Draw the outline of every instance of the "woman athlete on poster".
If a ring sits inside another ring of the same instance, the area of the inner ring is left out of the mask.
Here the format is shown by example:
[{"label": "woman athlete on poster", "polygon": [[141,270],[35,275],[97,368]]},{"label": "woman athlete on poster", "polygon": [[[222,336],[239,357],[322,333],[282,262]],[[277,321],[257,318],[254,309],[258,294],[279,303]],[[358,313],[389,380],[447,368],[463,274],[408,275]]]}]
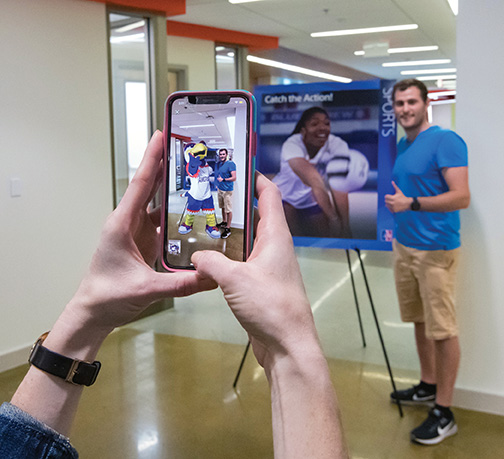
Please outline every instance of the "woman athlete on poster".
[{"label": "woman athlete on poster", "polygon": [[348,192],[362,187],[366,181],[368,169],[367,159],[359,152],[350,149],[345,141],[331,133],[330,119],[327,112],[319,107],[313,107],[304,111],[294,130],[282,147],[280,171],[273,180],[281,191],[286,218],[293,236],[326,237],[335,237],[346,238],[350,237]]}]

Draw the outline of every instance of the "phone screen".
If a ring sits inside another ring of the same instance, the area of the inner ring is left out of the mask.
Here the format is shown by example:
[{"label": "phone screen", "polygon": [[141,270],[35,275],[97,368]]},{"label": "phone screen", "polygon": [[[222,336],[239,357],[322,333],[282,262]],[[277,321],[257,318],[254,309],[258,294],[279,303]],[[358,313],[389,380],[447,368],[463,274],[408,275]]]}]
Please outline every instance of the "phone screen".
[{"label": "phone screen", "polygon": [[168,270],[193,269],[191,257],[194,252],[200,250],[217,250],[234,260],[245,261],[250,252],[253,180],[253,98],[246,92],[234,92],[226,93],[217,91],[209,93],[175,93],[167,100],[165,127],[167,162],[164,192],[163,264]]}]

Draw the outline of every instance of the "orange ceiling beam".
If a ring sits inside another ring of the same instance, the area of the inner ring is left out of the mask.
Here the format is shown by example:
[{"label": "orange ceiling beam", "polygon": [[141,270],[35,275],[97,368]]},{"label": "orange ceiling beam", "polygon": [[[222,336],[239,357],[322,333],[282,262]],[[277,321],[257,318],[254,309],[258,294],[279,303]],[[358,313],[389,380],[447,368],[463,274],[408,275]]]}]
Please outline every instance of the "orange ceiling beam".
[{"label": "orange ceiling beam", "polygon": [[132,9],[153,12],[153,13],[162,14],[166,16],[172,16],[186,13],[186,0],[90,0],[96,2],[103,3],[109,6],[126,7]]},{"label": "orange ceiling beam", "polygon": [[176,36],[201,39],[229,44],[233,44],[245,46],[252,50],[271,49],[276,49],[279,45],[279,37],[254,34],[225,29],[167,20],[167,34],[171,36]]}]

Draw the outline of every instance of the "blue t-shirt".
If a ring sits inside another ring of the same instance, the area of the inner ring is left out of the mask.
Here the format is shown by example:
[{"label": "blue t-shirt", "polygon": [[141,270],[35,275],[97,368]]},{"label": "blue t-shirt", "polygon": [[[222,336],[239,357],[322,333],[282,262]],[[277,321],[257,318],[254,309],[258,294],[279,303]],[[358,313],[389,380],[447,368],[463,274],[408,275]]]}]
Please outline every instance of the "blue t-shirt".
[{"label": "blue t-shirt", "polygon": [[[232,161],[228,160],[224,162],[220,161],[216,163],[216,167],[215,176],[217,179],[220,175],[223,179],[227,179],[231,177],[231,172],[236,170],[236,164]],[[233,191],[234,187],[234,181],[223,181],[221,182],[217,181],[217,186],[220,190],[225,191]]]},{"label": "blue t-shirt", "polygon": [[[459,167],[464,167],[468,165],[468,158],[467,147],[462,138],[452,131],[443,129],[438,126],[433,126],[422,132],[410,143],[404,136],[398,144],[397,156],[393,170],[393,180],[407,197],[435,196],[448,191],[448,186],[442,174],[442,168]],[[446,212],[407,211],[394,214],[395,220],[395,237],[401,244],[421,250],[451,250],[460,246],[460,220],[458,211]]]}]

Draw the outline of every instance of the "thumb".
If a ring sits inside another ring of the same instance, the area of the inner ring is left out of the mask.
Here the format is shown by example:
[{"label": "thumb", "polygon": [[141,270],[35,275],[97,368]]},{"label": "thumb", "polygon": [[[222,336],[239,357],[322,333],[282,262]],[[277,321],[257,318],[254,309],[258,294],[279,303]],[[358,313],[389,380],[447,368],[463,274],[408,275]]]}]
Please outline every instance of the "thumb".
[{"label": "thumb", "polygon": [[394,188],[396,193],[401,193],[402,195],[402,192],[400,188],[398,187],[394,181],[392,181],[392,184]]},{"label": "thumb", "polygon": [[198,273],[202,276],[213,280],[219,285],[230,277],[230,272],[239,262],[231,260],[221,253],[213,250],[208,250],[206,251],[200,251],[196,252],[192,255],[191,260]]}]

